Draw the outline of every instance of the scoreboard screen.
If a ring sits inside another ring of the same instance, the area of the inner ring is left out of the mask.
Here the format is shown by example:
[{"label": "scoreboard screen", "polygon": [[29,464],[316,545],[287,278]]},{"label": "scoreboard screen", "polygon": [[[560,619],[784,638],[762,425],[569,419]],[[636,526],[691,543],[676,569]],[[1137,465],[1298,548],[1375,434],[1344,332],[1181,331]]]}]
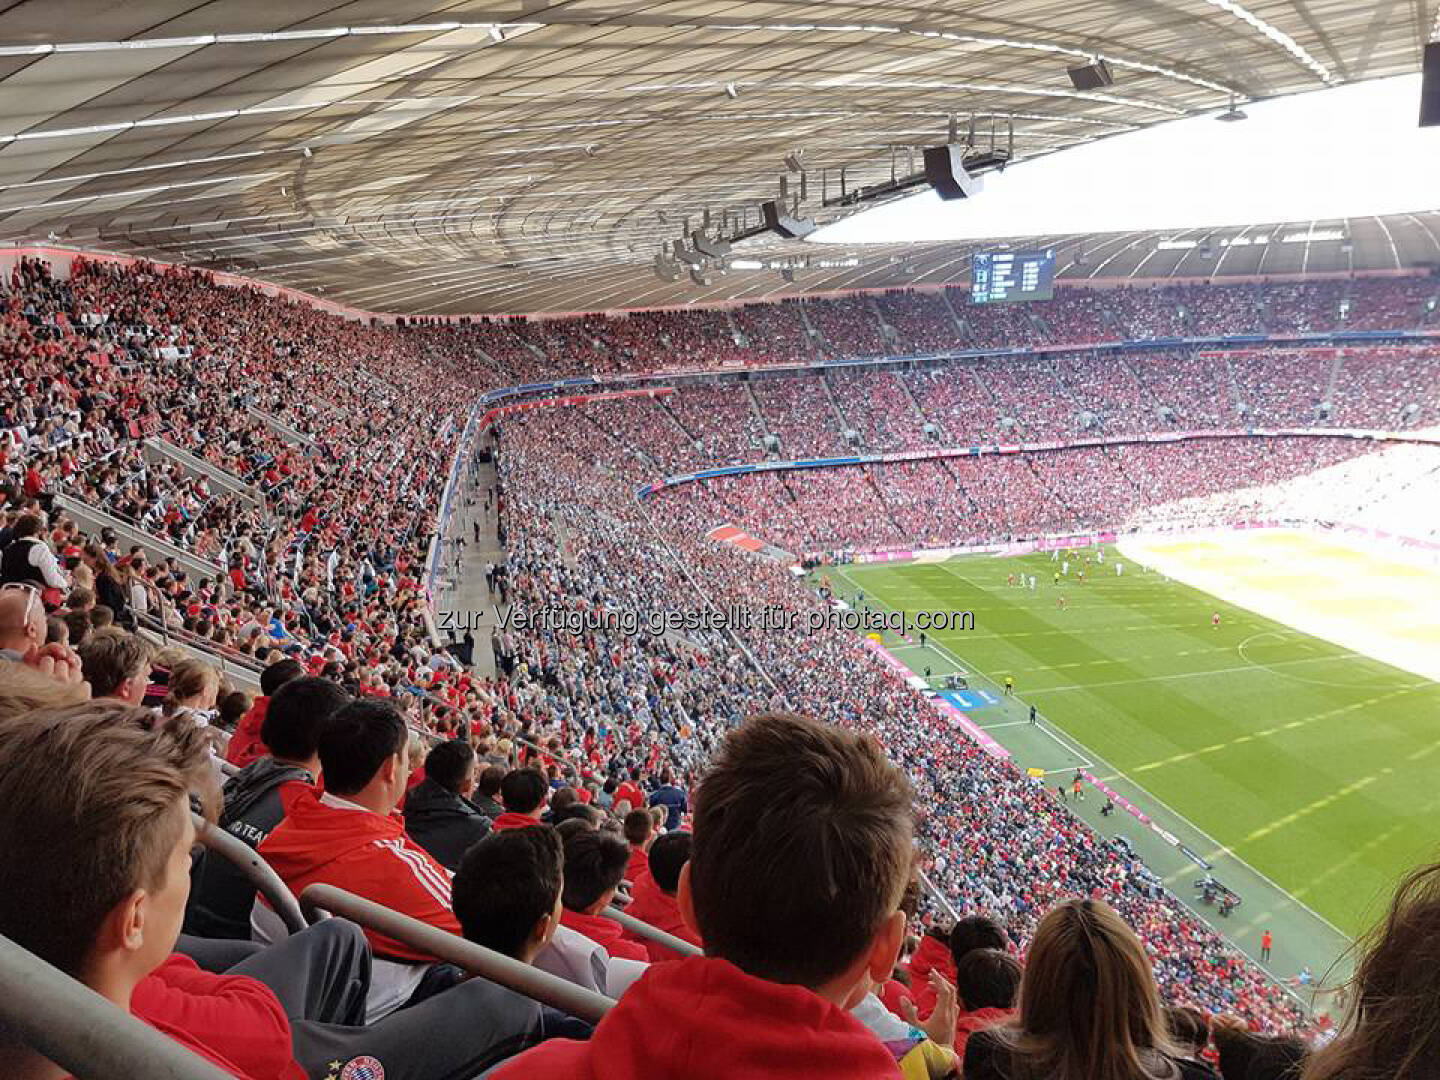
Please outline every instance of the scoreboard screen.
[{"label": "scoreboard screen", "polygon": [[977,303],[1047,300],[1052,298],[1055,264],[1055,249],[1031,251],[992,251],[975,253],[972,264],[971,301]]}]

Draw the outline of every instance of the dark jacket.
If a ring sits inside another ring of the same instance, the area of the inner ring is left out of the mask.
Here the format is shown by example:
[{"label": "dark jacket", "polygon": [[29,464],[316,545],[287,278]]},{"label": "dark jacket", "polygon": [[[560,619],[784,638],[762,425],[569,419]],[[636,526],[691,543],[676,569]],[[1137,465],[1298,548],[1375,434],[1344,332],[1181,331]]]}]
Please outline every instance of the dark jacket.
[{"label": "dark jacket", "polygon": [[673,785],[664,785],[651,794],[648,801],[649,806],[663,806],[667,811],[666,831],[673,831],[679,828],[682,822],[682,815],[689,810],[685,791]]},{"label": "dark jacket", "polygon": [[478,795],[470,802],[473,807],[486,817],[492,821],[505,813],[504,805],[492,798]]},{"label": "dark jacket", "polygon": [[98,603],[110,607],[114,615],[115,623],[133,632],[136,626],[135,618],[130,608],[126,588],[114,577],[109,574],[103,573],[95,575],[95,592]]},{"label": "dark jacket", "polygon": [[[204,849],[192,865],[191,888],[184,925],[185,931],[198,936],[249,940],[251,936],[250,916],[256,891],[241,871],[223,857]],[[218,825],[254,850],[285,816],[279,789],[293,780],[310,785],[315,780],[305,769],[279,763],[267,756],[257,759],[225,783],[224,806]]]},{"label": "dark jacket", "polygon": [[491,831],[491,820],[468,800],[449,791],[431,779],[426,778],[406,795],[404,810],[406,832],[440,864],[454,871],[467,850]]}]

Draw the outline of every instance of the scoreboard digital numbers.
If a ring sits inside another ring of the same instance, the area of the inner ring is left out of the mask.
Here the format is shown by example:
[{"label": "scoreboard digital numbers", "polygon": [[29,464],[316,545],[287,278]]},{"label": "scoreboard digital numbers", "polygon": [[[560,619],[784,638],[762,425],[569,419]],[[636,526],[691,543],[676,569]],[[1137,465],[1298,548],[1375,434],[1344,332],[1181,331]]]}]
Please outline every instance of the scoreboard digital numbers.
[{"label": "scoreboard digital numbers", "polygon": [[1010,302],[1052,299],[1053,295],[1055,249],[1032,251],[992,251],[975,253],[972,262],[971,300],[975,303]]}]

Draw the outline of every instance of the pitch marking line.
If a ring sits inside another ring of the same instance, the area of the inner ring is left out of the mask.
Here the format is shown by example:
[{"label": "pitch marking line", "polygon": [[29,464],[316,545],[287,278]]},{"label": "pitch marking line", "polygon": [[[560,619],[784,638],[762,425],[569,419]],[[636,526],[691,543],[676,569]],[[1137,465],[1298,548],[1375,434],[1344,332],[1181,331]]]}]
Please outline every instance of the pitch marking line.
[{"label": "pitch marking line", "polygon": [[[1268,668],[1261,668],[1250,663],[1218,669],[1129,679],[1066,685],[1028,690],[1030,696],[1043,694],[1176,680],[1197,677],[1241,673],[1249,671],[1270,673]],[[1291,665],[1332,661],[1350,658],[1361,658],[1363,654],[1349,653],[1332,656],[1302,658],[1286,661],[1277,661],[1273,666],[1284,664]],[[1345,684],[1353,689],[1353,684]],[[1412,689],[1408,686],[1400,689]]]},{"label": "pitch marking line", "polygon": [[1389,692],[1269,728],[1251,732],[1224,743],[1219,743],[1203,748],[1178,754],[1171,757],[1132,767],[1131,772],[1139,773],[1179,763],[1200,756],[1251,742],[1258,738],[1267,738],[1273,735],[1372,706],[1409,692],[1407,689]]},{"label": "pitch marking line", "polygon": [[[1228,847],[1220,843],[1186,816],[1127,775],[1101,759],[1091,769],[1101,765],[1117,779],[1129,783],[1137,790],[1143,800],[1159,808],[1180,822],[1203,842],[1212,846],[1216,855],[1224,855],[1265,883],[1278,895],[1289,898],[1301,909],[1344,941],[1354,941],[1352,937],[1288,890],[1281,886]],[[1066,750],[1084,759],[1088,759],[1086,750],[1081,744],[1053,729],[1052,722],[1044,721],[1040,727]],[[1208,919],[1179,893],[1172,889],[1172,895],[1197,917],[1223,935],[1224,931]],[[933,647],[939,652],[947,653],[952,661],[963,667],[978,671],[945,645],[937,642]],[[974,583],[955,571],[950,572],[974,587]],[[1277,982],[1279,986],[1300,1000],[1290,989]],[[1214,861],[1214,855],[1206,861]]]},{"label": "pitch marking line", "polygon": [[[1236,647],[1239,657],[1251,666],[1268,671],[1280,676],[1311,684],[1345,689],[1368,688],[1354,680],[1345,682],[1308,677],[1290,672],[1272,671],[1275,667],[1285,664],[1301,663],[1308,659],[1314,660],[1360,658],[1373,661],[1373,658],[1361,653],[1347,653],[1289,661],[1279,661],[1268,663],[1254,660],[1247,656],[1245,650],[1251,643],[1266,637],[1282,637],[1274,631],[1266,631],[1249,636]],[[1430,684],[1425,682],[1399,684],[1404,688],[1420,688]]]}]

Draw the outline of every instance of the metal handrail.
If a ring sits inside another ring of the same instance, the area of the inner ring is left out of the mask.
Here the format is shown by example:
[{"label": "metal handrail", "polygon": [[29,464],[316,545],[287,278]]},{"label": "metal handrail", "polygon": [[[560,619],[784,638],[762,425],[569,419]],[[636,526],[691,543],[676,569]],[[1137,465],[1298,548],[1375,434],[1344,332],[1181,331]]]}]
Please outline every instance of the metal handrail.
[{"label": "metal handrail", "polygon": [[308,925],[298,901],[285,883],[260,854],[239,839],[215,825],[208,824],[198,815],[192,815],[195,823],[197,842],[235,866],[266,900],[290,933],[298,933]]},{"label": "metal handrail", "polygon": [[594,1025],[614,1006],[616,1001],[510,957],[336,887],[324,884],[311,884],[300,895],[300,907],[313,920],[321,910],[339,916],[453,965]]},{"label": "metal handrail", "polygon": [[703,955],[703,950],[691,943],[632,916],[612,906],[598,912],[602,917],[610,919],[636,935],[657,943],[683,956],[696,956]]},{"label": "metal handrail", "polygon": [[5,937],[0,935],[0,1029],[81,1080],[225,1080],[233,1080],[230,1074],[195,1054]]}]

